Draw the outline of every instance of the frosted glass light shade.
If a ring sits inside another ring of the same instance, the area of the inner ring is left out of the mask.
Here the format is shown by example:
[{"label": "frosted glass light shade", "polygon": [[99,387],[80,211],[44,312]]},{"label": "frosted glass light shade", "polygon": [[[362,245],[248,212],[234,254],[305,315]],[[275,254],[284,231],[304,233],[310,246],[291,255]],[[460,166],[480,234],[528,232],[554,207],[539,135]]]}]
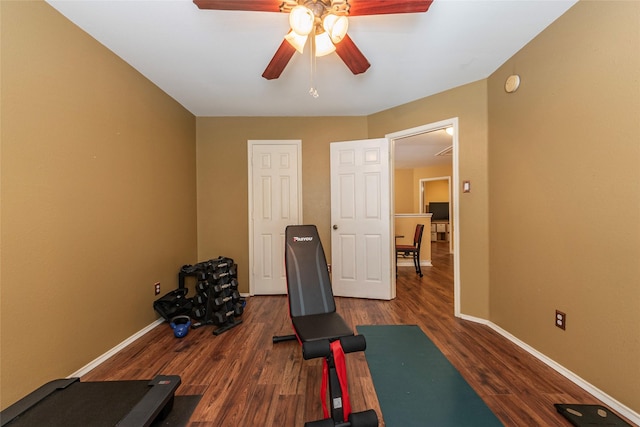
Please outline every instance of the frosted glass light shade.
[{"label": "frosted glass light shade", "polygon": [[299,53],[303,53],[304,49],[308,36],[306,35],[300,35],[293,31],[291,31],[284,37]]},{"label": "frosted glass light shade", "polygon": [[308,8],[302,5],[298,5],[293,8],[290,13],[289,17],[289,21],[290,25],[294,32],[299,35],[306,36],[312,31],[314,27],[315,17],[313,12]]},{"label": "frosted glass light shade", "polygon": [[337,49],[331,41],[329,34],[326,32],[324,32],[315,36],[316,52],[316,57],[324,56],[333,52]]},{"label": "frosted glass light shade", "polygon": [[346,16],[340,16],[332,14],[327,14],[323,20],[323,27],[330,37],[333,43],[339,43],[345,36],[347,32],[348,28],[348,20]]}]

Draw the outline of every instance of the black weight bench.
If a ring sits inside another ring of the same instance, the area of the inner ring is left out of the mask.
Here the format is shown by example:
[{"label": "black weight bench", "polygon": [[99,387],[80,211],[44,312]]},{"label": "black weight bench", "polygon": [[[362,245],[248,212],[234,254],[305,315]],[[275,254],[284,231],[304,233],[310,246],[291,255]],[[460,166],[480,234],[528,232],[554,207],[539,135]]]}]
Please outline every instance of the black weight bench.
[{"label": "black weight bench", "polygon": [[[303,359],[324,358],[323,369],[325,373],[321,388],[324,418],[320,420],[305,423],[305,427],[378,427],[378,418],[374,410],[352,412],[348,392],[348,385],[344,354],[366,350],[366,341],[363,335],[355,336],[353,330],[349,327],[341,316],[337,313],[324,251],[315,225],[296,225],[287,227],[285,231],[285,265],[290,315],[295,335],[273,336],[273,343],[290,340],[297,340],[301,343]],[[330,410],[324,402],[328,385]]]},{"label": "black weight bench", "polygon": [[45,384],[19,401],[8,407],[0,413],[1,426],[16,427],[23,426],[76,427],[145,427],[149,426],[157,419],[164,419],[172,409],[175,391],[181,383],[180,376],[164,376],[160,375],[151,380],[81,382],[79,378],[58,379]]}]

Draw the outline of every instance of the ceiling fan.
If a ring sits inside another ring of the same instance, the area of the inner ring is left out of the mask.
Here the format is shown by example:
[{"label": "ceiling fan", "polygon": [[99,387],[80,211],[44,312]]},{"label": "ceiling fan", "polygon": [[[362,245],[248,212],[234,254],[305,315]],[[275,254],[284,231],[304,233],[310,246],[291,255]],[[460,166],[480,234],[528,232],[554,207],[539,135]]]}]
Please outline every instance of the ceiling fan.
[{"label": "ceiling fan", "polygon": [[281,74],[297,49],[301,54],[308,39],[312,52],[312,57],[321,56],[335,51],[354,75],[363,73],[370,67],[370,63],[347,34],[348,22],[347,17],[369,15],[427,12],[433,0],[192,0],[201,9],[273,12],[289,13],[291,29],[284,39],[262,75],[266,80],[277,79]]}]

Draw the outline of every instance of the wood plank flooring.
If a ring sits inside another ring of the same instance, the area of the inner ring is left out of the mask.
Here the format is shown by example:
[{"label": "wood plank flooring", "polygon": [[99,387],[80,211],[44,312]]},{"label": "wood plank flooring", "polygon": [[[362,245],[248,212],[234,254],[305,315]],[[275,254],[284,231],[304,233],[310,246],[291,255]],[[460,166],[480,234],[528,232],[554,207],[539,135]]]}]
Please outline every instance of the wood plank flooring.
[{"label": "wood plank flooring", "polygon": [[[261,296],[249,298],[241,325],[218,336],[212,334],[213,327],[207,326],[192,331],[183,339],[174,338],[168,324],[162,324],[84,376],[82,381],[133,379],[149,379],[158,374],[180,375],[183,380],[177,395],[202,394],[202,398],[191,418],[190,427],[241,426],[302,426],[305,422],[322,418],[319,393],[323,361],[319,359],[303,361],[298,343],[294,341],[272,344],[272,336],[291,333],[285,296]],[[439,348],[506,426],[571,426],[556,411],[552,403],[601,403],[592,396],[486,326],[455,318],[453,314],[453,262],[446,243],[432,243],[432,267],[423,267],[424,277],[418,277],[411,267],[400,267],[397,285],[397,299],[390,301],[383,301],[337,298],[338,311],[351,326],[365,324],[417,324]],[[385,426],[364,354],[347,354],[351,401],[354,412],[371,408],[376,410],[381,420],[380,426]]]}]

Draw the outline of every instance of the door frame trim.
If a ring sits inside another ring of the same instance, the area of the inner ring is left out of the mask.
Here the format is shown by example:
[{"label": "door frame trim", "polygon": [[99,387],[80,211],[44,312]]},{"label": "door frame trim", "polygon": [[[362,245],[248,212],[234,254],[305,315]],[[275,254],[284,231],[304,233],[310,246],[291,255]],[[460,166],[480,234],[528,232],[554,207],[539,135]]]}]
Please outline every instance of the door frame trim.
[{"label": "door frame trim", "polygon": [[[461,318],[460,299],[461,290],[460,259],[460,254],[461,250],[460,243],[459,210],[460,205],[459,200],[459,185],[460,181],[459,172],[459,135],[458,117],[453,117],[448,119],[395,132],[385,135],[390,141],[390,170],[391,190],[392,194],[391,201],[391,216],[395,212],[394,195],[394,180],[395,144],[397,139],[404,138],[449,127],[453,127],[454,131],[453,136],[453,149],[452,153],[453,159],[453,222],[452,227],[455,231],[453,237],[453,243],[454,249],[453,253],[454,263],[454,315]],[[393,220],[391,226],[392,238],[395,232]],[[395,261],[394,259],[390,259],[391,266]]]},{"label": "door frame trim", "polygon": [[298,202],[298,222],[302,223],[303,214],[302,185],[302,140],[247,140],[247,153],[248,193],[248,221],[249,265],[248,271],[249,283],[249,296],[255,296],[253,276],[254,255],[253,234],[253,187],[252,183],[253,177],[253,147],[257,145],[295,145],[298,157],[297,174]]}]

